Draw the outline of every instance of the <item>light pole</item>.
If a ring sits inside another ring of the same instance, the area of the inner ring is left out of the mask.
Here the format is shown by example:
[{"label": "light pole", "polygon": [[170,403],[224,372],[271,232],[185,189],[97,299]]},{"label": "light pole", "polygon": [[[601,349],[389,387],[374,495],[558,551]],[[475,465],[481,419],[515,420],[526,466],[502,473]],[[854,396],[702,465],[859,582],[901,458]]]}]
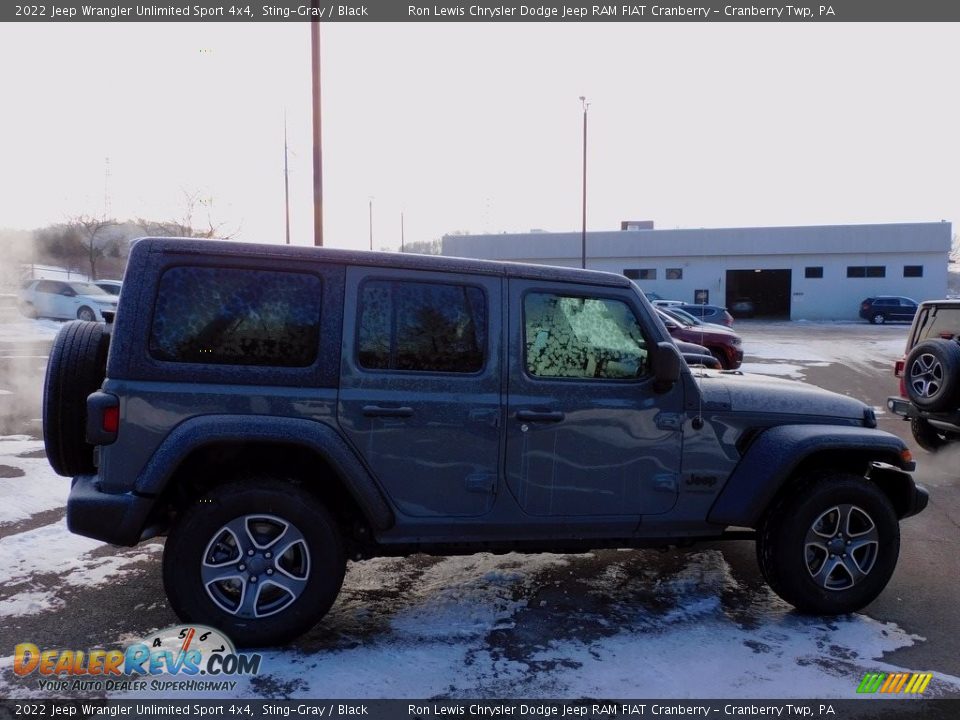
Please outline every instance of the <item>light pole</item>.
[{"label": "light pole", "polygon": [[372,212],[372,206],[373,196],[368,196],[369,222],[369,248],[372,252],[373,248],[373,235]]},{"label": "light pole", "polygon": [[583,140],[582,177],[582,222],[581,245],[581,268],[586,269],[586,228],[587,158],[587,113],[589,106],[585,96],[579,96],[583,109]]},{"label": "light pole", "polygon": [[[313,147],[314,209],[314,245],[323,246],[322,175],[322,143],[321,120],[320,33],[318,20],[314,20],[310,22],[311,54],[312,121]],[[316,9],[319,5],[319,0],[312,0],[312,6]]]}]

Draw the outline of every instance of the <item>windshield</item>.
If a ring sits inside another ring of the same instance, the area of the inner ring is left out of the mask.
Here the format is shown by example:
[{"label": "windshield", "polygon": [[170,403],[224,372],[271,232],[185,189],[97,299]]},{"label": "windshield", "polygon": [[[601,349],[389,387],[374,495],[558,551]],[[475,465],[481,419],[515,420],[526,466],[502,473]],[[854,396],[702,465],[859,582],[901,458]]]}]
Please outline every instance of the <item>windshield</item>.
[{"label": "windshield", "polygon": [[108,294],[103,289],[91,283],[76,282],[72,282],[68,285],[79,295],[103,295]]},{"label": "windshield", "polygon": [[701,325],[704,323],[700,319],[685,311],[678,308],[671,308],[665,308],[665,312],[677,319],[689,325]]}]

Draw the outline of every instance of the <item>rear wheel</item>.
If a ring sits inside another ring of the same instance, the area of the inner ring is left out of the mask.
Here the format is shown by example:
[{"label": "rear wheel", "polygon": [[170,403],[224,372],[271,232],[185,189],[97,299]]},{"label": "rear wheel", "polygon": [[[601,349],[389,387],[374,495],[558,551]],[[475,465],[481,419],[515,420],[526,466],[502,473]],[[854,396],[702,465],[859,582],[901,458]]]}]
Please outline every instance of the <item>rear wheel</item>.
[{"label": "rear wheel", "polygon": [[170,604],[183,622],[198,622],[222,629],[238,646],[259,646],[283,643],[309,630],[329,610],[339,593],[345,570],[345,556],[341,537],[334,519],[314,496],[295,483],[267,478],[218,486],[189,505],[169,534],[162,559],[164,584]]},{"label": "rear wheel", "polygon": [[779,500],[761,524],[757,542],[757,554],[762,573],[774,591],[782,598],[803,612],[832,615],[859,610],[876,598],[887,584],[895,568],[899,552],[899,527],[896,515],[888,498],[876,485],[864,479],[848,474],[826,472],[815,475]]},{"label": "rear wheel", "polygon": [[99,389],[105,376],[109,337],[100,323],[70,321],[61,328],[52,347],[46,371],[42,409],[44,442],[47,457],[54,470],[60,475],[71,476],[94,472],[93,447],[86,442],[86,403],[88,395]]},{"label": "rear wheel", "polygon": [[939,430],[924,418],[912,418],[910,423],[913,436],[920,447],[930,452],[936,452],[946,445],[950,443],[951,439],[948,434]]},{"label": "rear wheel", "polygon": [[886,321],[886,317],[881,313],[875,313],[871,319],[871,323],[876,324],[882,324]]},{"label": "rear wheel", "polygon": [[77,319],[83,321],[88,322],[92,322],[96,321],[96,316],[94,310],[87,306],[83,306],[78,309],[77,315]]}]

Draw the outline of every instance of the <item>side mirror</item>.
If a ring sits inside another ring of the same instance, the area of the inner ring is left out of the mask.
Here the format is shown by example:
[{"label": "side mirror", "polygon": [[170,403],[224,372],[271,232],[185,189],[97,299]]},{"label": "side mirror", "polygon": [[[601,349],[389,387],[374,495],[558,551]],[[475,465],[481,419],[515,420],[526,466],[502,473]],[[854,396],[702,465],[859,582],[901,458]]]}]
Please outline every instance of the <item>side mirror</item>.
[{"label": "side mirror", "polygon": [[653,359],[655,388],[657,392],[666,392],[680,379],[684,361],[680,352],[674,343],[666,341],[657,342],[657,349]]},{"label": "side mirror", "polygon": [[677,323],[667,320],[663,320],[664,325],[669,332],[675,330],[679,327]]}]

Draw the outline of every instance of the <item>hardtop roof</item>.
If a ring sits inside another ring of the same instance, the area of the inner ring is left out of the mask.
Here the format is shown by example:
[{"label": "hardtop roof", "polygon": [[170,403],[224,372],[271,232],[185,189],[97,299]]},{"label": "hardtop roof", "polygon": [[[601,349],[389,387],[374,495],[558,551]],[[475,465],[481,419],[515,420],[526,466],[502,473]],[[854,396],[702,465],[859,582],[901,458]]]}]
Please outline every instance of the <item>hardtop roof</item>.
[{"label": "hardtop roof", "polygon": [[574,268],[430,255],[353,250],[308,246],[284,245],[190,238],[146,237],[135,240],[134,251],[206,255],[219,255],[244,258],[270,258],[405,269],[430,270],[440,272],[459,272],[541,280],[553,280],[621,287],[630,287],[631,280],[615,273]]}]

